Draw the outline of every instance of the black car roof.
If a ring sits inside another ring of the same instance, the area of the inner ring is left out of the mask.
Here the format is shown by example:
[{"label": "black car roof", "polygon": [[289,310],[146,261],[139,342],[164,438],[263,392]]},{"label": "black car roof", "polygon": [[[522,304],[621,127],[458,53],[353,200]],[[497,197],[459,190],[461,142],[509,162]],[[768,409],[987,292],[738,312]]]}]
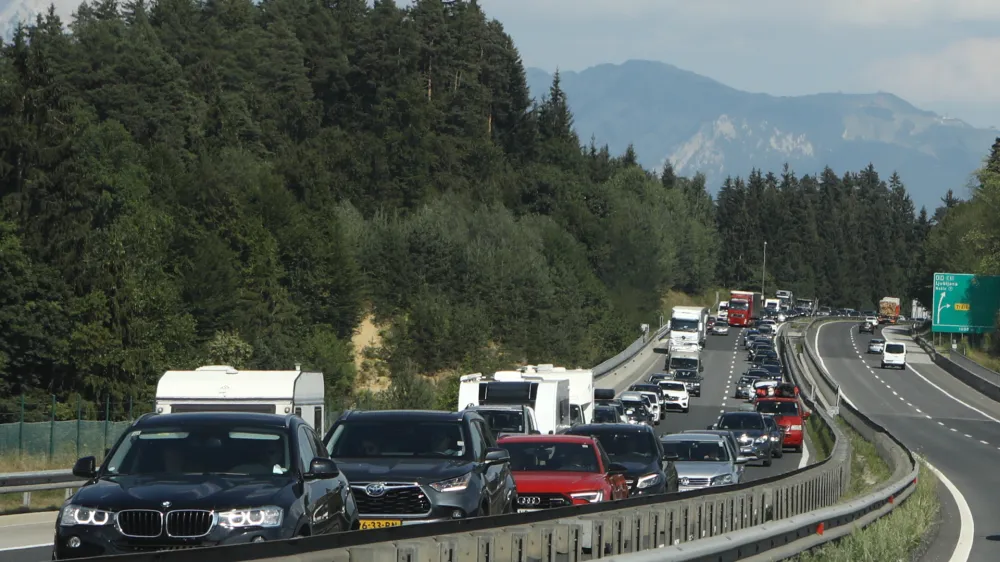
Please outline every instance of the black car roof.
[{"label": "black car roof", "polygon": [[361,421],[385,421],[404,420],[408,422],[423,422],[462,421],[467,416],[479,416],[473,411],[451,412],[428,410],[379,410],[373,411],[351,410],[341,416],[340,420]]},{"label": "black car roof", "polygon": [[726,412],[721,414],[721,417],[763,417],[759,412]]},{"label": "black car roof", "polygon": [[286,415],[240,412],[192,412],[188,413],[150,414],[141,417],[133,424],[136,429],[219,424],[224,422],[228,423],[278,428],[291,427],[295,416]]},{"label": "black car roof", "polygon": [[617,424],[587,424],[575,426],[566,431],[566,434],[575,435],[589,435],[603,433],[653,433],[652,427],[644,425],[619,423]]}]

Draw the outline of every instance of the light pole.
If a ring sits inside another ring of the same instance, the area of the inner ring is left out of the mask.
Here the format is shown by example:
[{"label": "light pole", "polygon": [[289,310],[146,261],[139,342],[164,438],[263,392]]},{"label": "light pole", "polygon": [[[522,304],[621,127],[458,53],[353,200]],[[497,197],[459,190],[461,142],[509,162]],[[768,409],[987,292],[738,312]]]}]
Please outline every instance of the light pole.
[{"label": "light pole", "polygon": [[765,293],[764,290],[765,286],[766,268],[766,253],[767,243],[765,240],[764,244],[763,255],[762,278],[761,287],[762,299]]}]

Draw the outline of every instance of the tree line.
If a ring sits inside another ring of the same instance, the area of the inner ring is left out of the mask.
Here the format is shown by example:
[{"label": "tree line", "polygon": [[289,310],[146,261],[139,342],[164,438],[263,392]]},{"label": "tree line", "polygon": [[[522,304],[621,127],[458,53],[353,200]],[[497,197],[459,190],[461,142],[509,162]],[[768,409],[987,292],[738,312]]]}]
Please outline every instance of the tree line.
[{"label": "tree line", "polygon": [[[211,0],[101,1],[82,4],[67,26],[51,10],[19,28],[0,54],[0,392],[0,409],[11,411],[21,395],[44,402],[56,394],[61,404],[150,395],[162,371],[214,363],[261,369],[288,368],[297,363],[325,372],[330,394],[345,404],[432,406],[443,392],[421,374],[481,371],[525,361],[587,366],[613,355],[637,337],[639,324],[655,319],[666,291],[755,287],[766,239],[769,285],[852,305],[905,290],[927,219],[916,218],[900,178],[881,181],[873,168],[840,176],[829,170],[816,177],[759,173],[727,180],[714,202],[703,176],[677,177],[669,166],[657,173],[641,168],[631,147],[621,156],[579,138],[557,74],[547,96],[531,99],[518,50],[502,27],[471,1],[418,0],[403,8],[391,0]],[[352,335],[367,314],[386,327],[383,344],[372,358],[392,381],[387,392],[358,396]]]}]

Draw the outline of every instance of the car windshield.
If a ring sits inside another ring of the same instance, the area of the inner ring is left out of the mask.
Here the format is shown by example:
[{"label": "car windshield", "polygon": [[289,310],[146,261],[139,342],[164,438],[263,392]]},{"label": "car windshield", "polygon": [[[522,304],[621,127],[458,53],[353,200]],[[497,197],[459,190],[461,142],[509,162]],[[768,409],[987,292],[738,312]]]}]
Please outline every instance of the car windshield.
[{"label": "car windshield", "polygon": [[645,406],[645,401],[638,399],[622,399],[623,404],[626,409],[634,409],[641,408]]},{"label": "car windshield", "polygon": [[888,344],[884,347],[886,352],[892,354],[902,354],[905,350],[905,346],[902,344]]},{"label": "car windshield", "polygon": [[660,387],[665,390],[674,391],[684,391],[687,387],[682,383],[677,383],[671,382],[669,383],[665,382],[660,384]]},{"label": "car windshield", "polygon": [[336,427],[327,446],[330,453],[334,458],[374,458],[397,457],[437,458],[445,457],[456,458],[469,458],[471,454],[459,422],[411,422],[395,419],[349,421],[348,420]]},{"label": "car windshield", "polygon": [[884,340],[876,338],[871,340],[870,339],[870,344],[884,344]]},{"label": "car windshield", "polygon": [[572,472],[599,472],[599,467],[595,451],[591,444],[571,443],[536,442],[515,442],[507,441],[500,444],[502,448],[507,450],[510,456],[510,467],[512,471],[549,471]]},{"label": "car windshield", "polygon": [[748,430],[763,429],[763,423],[762,418],[758,415],[723,415],[720,420],[718,425],[720,429],[735,430]]},{"label": "car windshield", "polygon": [[794,402],[772,401],[763,401],[757,403],[757,411],[763,414],[786,415],[790,415],[795,416],[799,415],[798,403]]},{"label": "car windshield", "polygon": [[594,423],[615,423],[619,421],[617,413],[613,408],[595,408],[593,419]]},{"label": "car windshield", "polygon": [[291,464],[288,438],[284,433],[267,428],[229,426],[223,422],[209,427],[191,426],[132,430],[109,455],[106,473],[110,475],[187,475],[192,474],[283,475],[289,472]]},{"label": "car windshield", "polygon": [[728,310],[733,311],[743,311],[748,310],[749,307],[747,301],[731,301]]},{"label": "car windshield", "polygon": [[682,370],[676,372],[675,378],[679,380],[684,379],[696,379],[698,375],[695,371],[691,370]]},{"label": "car windshield", "polygon": [[640,392],[651,392],[658,393],[660,388],[658,385],[652,384],[637,384],[631,386],[630,389],[631,391]]},{"label": "car windshield", "polygon": [[662,441],[665,454],[673,453],[677,454],[677,461],[696,462],[725,462],[730,460],[728,451],[721,441],[693,440],[685,440],[681,441]]},{"label": "car windshield", "polygon": [[509,411],[499,410],[477,410],[477,413],[481,415],[488,423],[495,437],[501,433],[524,433],[525,429],[524,410],[513,410]]},{"label": "car windshield", "polygon": [[670,330],[676,331],[693,332],[698,331],[698,326],[699,322],[697,320],[683,319],[671,319]]},{"label": "car windshield", "polygon": [[[620,462],[647,463],[657,457],[658,453],[653,436],[649,433],[602,431],[596,432],[592,431],[587,433],[597,438],[603,448],[613,462]],[[570,433],[575,433],[572,429]]]},{"label": "car windshield", "polygon": [[696,369],[698,365],[698,360],[694,358],[673,357],[670,361],[670,369]]}]

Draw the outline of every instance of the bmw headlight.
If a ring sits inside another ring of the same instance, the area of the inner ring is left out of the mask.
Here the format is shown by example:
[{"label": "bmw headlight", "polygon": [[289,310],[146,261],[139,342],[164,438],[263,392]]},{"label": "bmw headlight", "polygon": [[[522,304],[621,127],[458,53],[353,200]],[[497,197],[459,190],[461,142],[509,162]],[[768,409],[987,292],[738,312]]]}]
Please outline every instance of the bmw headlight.
[{"label": "bmw headlight", "polygon": [[661,482],[661,477],[659,473],[653,473],[642,476],[637,479],[636,486],[637,489],[643,489],[652,487],[657,485]]},{"label": "bmw headlight", "polygon": [[471,480],[472,473],[470,472],[461,476],[437,482],[431,483],[430,486],[435,490],[439,492],[453,492],[466,490]]},{"label": "bmw headlight", "polygon": [[574,493],[570,494],[571,498],[576,499],[581,499],[593,503],[599,502],[603,501],[603,491],[593,491],[591,492],[586,492]]},{"label": "bmw headlight", "polygon": [[713,477],[711,480],[711,485],[713,486],[728,485],[733,483],[733,479],[731,474],[726,474],[719,476]]},{"label": "bmw headlight", "polygon": [[113,521],[113,514],[110,512],[93,508],[70,504],[63,508],[59,522],[60,526],[88,525],[89,526],[102,526],[107,525]]},{"label": "bmw headlight", "polygon": [[283,518],[283,509],[276,506],[266,506],[257,508],[244,508],[231,510],[218,513],[219,525],[228,529],[259,527],[272,528],[281,526]]}]

